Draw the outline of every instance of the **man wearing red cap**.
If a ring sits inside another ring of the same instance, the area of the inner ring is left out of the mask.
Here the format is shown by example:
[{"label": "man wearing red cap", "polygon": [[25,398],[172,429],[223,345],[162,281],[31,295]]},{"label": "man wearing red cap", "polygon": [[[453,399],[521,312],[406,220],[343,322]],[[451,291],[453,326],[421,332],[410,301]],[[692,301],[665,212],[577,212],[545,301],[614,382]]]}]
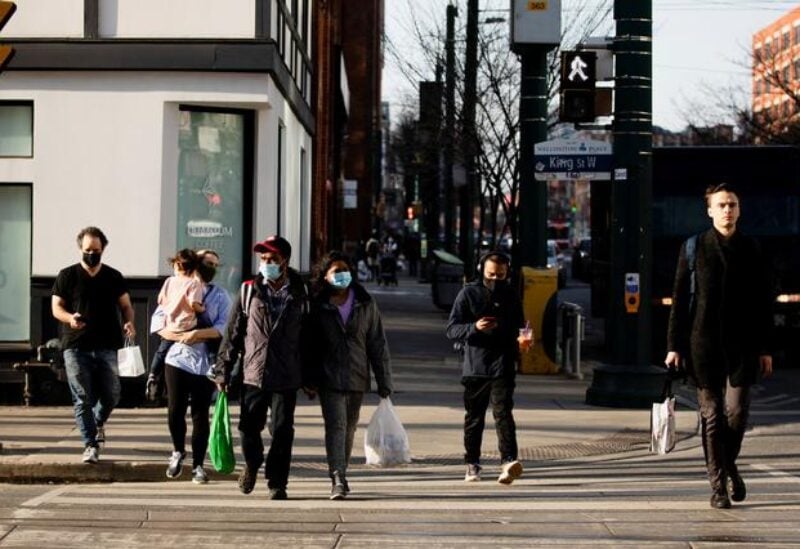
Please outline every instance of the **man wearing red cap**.
[{"label": "man wearing red cap", "polygon": [[[304,341],[304,331],[309,309],[307,287],[295,270],[288,267],[292,246],[282,237],[274,235],[255,245],[253,250],[259,257],[259,274],[253,279],[242,284],[229,319],[214,371],[215,381],[222,392],[226,390],[232,368],[239,356],[243,354],[243,385],[240,399],[241,409],[239,428],[245,465],[238,481],[240,490],[246,494],[252,492],[260,465],[264,463],[270,499],[282,500],[287,498],[286,490],[289,473],[294,432],[294,414],[298,389],[303,386],[303,349],[310,347]],[[272,420],[272,440],[265,460],[262,435],[270,409]]]}]

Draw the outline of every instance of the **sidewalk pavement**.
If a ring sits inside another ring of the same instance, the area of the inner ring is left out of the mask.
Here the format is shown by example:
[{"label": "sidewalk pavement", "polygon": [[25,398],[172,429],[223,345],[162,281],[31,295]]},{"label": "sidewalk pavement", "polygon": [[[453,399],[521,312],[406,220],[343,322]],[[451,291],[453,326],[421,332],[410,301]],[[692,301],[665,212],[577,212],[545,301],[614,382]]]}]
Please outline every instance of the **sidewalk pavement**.
[{"label": "sidewalk pavement", "polygon": [[[379,299],[392,352],[396,392],[392,398],[409,436],[413,462],[407,468],[445,467],[456,476],[463,475],[463,409],[459,364],[442,335],[445,315],[431,306],[428,287],[403,279],[397,288],[369,287]],[[42,407],[0,406],[0,482],[73,482],[164,481],[168,457],[172,451],[165,408],[116,409],[106,426],[107,441],[96,466],[81,463],[82,448],[71,407]],[[582,370],[590,375],[582,381],[560,376],[518,375],[515,396],[515,415],[520,458],[529,467],[541,462],[648,449],[649,441],[649,411],[586,406],[584,393],[591,382],[591,364],[583,363]],[[322,419],[318,401],[309,401],[301,394],[297,404],[292,475],[319,474],[326,470]],[[353,469],[364,469],[363,434],[379,399],[374,393],[365,397],[353,454]],[[688,438],[696,433],[697,417],[696,411],[682,407],[677,414],[678,439]],[[497,465],[496,440],[492,419],[488,416],[483,445],[483,464]],[[231,409],[239,468],[243,464],[238,445],[238,406],[232,402]],[[206,468],[213,478],[223,478],[215,473],[206,459]],[[187,477],[191,462],[188,458],[184,466]]]}]

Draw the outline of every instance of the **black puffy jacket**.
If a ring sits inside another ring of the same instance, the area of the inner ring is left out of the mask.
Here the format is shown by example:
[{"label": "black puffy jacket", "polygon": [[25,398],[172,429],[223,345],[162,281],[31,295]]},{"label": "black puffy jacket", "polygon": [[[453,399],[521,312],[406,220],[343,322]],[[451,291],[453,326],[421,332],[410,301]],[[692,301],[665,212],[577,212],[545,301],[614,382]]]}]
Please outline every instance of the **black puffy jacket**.
[{"label": "black puffy jacket", "polygon": [[[521,301],[512,286],[507,283],[498,282],[494,291],[490,291],[480,280],[468,284],[463,287],[456,298],[448,322],[446,331],[448,339],[463,343],[463,358],[462,373],[463,377],[482,377],[495,378],[515,375],[518,352],[517,336],[524,323],[524,318]],[[489,333],[484,333],[477,330],[475,324],[481,317],[494,316],[497,320],[497,327]]]}]

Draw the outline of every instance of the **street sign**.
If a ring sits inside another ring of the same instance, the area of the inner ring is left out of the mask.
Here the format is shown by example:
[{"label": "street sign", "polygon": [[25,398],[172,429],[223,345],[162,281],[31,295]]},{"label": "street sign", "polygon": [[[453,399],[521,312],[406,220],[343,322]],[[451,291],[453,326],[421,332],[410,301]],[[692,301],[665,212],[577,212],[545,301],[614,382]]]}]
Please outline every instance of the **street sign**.
[{"label": "street sign", "polygon": [[536,181],[553,180],[609,180],[611,175],[612,159],[612,145],[606,142],[587,140],[552,140],[535,144],[534,151],[534,165],[535,177]]}]

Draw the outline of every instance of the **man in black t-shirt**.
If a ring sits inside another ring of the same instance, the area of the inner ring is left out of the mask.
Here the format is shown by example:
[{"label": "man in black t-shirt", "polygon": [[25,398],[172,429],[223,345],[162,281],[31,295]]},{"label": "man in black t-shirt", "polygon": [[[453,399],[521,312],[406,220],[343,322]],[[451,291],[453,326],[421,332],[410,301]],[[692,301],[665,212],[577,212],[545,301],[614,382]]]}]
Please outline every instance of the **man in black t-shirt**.
[{"label": "man in black t-shirt", "polygon": [[[104,425],[119,400],[120,392],[117,364],[117,351],[123,344],[123,331],[128,338],[135,337],[134,313],[126,283],[119,271],[101,263],[101,256],[109,241],[99,228],[88,227],[78,233],[77,242],[82,255],[80,262],[65,268],[59,272],[52,290],[52,314],[62,325],[62,345],[67,376],[74,406],[76,422],[84,442],[83,462],[93,464],[99,460],[99,445],[105,442]],[[125,324],[120,328],[120,311]]]}]

